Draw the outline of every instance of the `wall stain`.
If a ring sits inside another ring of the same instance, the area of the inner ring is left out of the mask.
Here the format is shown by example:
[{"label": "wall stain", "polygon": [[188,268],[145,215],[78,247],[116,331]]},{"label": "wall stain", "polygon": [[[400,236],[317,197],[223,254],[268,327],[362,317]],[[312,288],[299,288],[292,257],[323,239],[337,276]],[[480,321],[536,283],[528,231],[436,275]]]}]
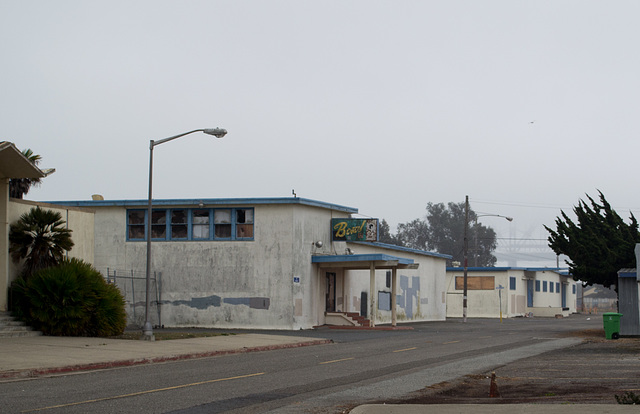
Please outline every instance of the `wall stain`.
[{"label": "wall stain", "polygon": [[162,305],[175,305],[173,306],[183,305],[192,308],[203,310],[212,307],[220,307],[222,303],[232,305],[244,305],[254,309],[261,309],[268,310],[270,306],[270,298],[260,297],[223,298],[216,295],[198,298],[191,298],[191,300],[161,301]]},{"label": "wall stain", "polygon": [[403,294],[397,295],[396,301],[398,306],[405,311],[405,315],[407,319],[413,319],[413,304],[415,299],[419,308],[420,277],[415,276],[411,277],[411,287],[409,287],[409,277],[400,275],[399,284]]}]

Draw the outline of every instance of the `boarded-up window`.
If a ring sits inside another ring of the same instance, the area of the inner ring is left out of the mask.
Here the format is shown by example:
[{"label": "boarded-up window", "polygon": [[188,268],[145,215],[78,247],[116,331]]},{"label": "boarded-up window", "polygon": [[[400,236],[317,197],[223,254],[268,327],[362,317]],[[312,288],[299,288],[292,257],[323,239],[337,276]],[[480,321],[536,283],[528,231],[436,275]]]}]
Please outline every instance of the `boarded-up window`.
[{"label": "boarded-up window", "polygon": [[[467,290],[495,290],[495,276],[467,276]],[[464,277],[460,276],[457,276],[455,282],[456,290],[464,290]]]},{"label": "boarded-up window", "polygon": [[253,209],[236,209],[236,238],[254,238],[253,227]]}]

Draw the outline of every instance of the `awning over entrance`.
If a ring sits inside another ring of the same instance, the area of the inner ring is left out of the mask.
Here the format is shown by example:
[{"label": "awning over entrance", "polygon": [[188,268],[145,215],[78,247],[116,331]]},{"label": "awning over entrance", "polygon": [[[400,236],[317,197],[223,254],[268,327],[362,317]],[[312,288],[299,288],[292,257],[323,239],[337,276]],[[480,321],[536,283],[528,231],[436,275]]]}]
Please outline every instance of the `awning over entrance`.
[{"label": "awning over entrance", "polygon": [[392,326],[396,326],[397,319],[396,310],[396,303],[397,291],[396,287],[397,273],[397,269],[417,269],[419,265],[411,259],[380,253],[374,253],[372,254],[336,255],[322,255],[312,256],[312,263],[318,265],[318,269],[327,268],[341,268],[349,270],[370,270],[369,311],[371,326],[375,326],[376,292],[375,273],[376,269],[388,270],[392,270],[391,298]]},{"label": "awning over entrance", "polygon": [[41,178],[45,177],[45,174],[20,152],[13,143],[5,141],[0,141],[0,178]]},{"label": "awning over entrance", "polygon": [[386,254],[355,254],[353,255],[332,255],[312,256],[312,263],[317,264],[322,268],[331,267],[337,267],[353,269],[370,269],[372,262],[376,269],[391,269],[395,268],[406,269],[417,269],[419,265],[414,263],[413,259],[409,259]]}]

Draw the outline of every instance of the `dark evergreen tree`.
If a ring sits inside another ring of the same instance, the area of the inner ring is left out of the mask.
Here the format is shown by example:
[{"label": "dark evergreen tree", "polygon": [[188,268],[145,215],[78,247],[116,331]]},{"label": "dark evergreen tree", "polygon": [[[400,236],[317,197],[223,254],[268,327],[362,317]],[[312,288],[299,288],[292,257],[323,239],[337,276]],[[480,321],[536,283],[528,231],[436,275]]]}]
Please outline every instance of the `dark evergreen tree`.
[{"label": "dark evergreen tree", "polygon": [[395,245],[401,245],[397,239],[390,231],[390,226],[383,218],[379,225],[378,241],[382,243],[390,244]]},{"label": "dark evergreen tree", "polygon": [[[465,203],[456,203],[450,202],[446,205],[442,203],[428,203],[426,219],[416,219],[410,222],[398,225],[398,231],[395,237],[399,245],[422,250],[432,251],[453,256],[452,261],[463,263],[464,253]],[[468,262],[470,266],[486,267],[495,265],[496,259],[493,252],[497,246],[495,230],[477,223],[477,214],[470,209],[469,213],[468,246]]]},{"label": "dark evergreen tree", "polygon": [[581,200],[573,210],[576,217],[576,222],[569,218],[565,212],[561,210],[561,217],[556,218],[556,231],[544,226],[550,235],[548,239],[550,248],[557,254],[563,254],[569,257],[567,263],[574,278],[590,284],[598,283],[607,287],[617,284],[617,271],[623,268],[636,267],[634,250],[635,244],[640,242],[640,235],[636,218],[631,213],[629,225],[613,210],[603,194],[599,191],[600,204],[587,194],[589,205]]}]

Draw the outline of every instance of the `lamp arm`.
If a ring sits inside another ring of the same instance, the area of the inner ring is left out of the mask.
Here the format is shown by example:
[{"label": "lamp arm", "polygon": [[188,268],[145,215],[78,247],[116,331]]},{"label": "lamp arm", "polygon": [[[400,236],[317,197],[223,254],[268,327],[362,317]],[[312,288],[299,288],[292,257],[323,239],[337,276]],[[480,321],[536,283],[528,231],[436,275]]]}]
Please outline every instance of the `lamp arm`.
[{"label": "lamp arm", "polygon": [[202,132],[205,130],[203,129],[198,129],[180,134],[170,137],[164,139],[158,140],[157,141],[151,140],[150,144],[150,148],[154,148],[153,147],[161,144],[181,137],[192,133],[198,132]]}]

